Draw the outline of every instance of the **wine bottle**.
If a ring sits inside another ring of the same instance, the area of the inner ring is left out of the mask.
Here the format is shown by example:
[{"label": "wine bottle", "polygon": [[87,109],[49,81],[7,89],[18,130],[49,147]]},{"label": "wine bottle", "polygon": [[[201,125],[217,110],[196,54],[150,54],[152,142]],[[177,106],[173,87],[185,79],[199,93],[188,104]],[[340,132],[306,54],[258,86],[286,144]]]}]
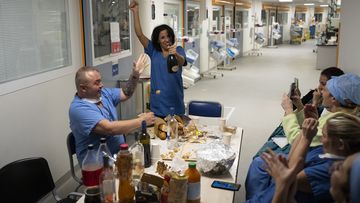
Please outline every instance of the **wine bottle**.
[{"label": "wine bottle", "polygon": [[169,74],[170,73],[176,73],[178,70],[179,69],[178,62],[174,54],[169,54],[167,60],[167,65]]}]

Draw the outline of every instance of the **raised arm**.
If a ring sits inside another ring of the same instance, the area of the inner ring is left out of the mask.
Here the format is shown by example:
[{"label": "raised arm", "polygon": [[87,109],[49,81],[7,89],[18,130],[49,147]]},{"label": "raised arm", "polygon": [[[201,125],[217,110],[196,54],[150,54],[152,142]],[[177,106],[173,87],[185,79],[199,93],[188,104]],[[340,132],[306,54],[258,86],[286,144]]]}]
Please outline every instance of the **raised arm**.
[{"label": "raised arm", "polygon": [[145,54],[141,54],[137,61],[133,63],[133,71],[125,85],[125,87],[120,89],[121,93],[120,94],[121,98],[119,99],[122,101],[124,101],[128,99],[132,96],[135,91],[140,75],[144,70],[145,68],[146,62],[146,58]]},{"label": "raised arm", "polygon": [[133,14],[133,16],[135,32],[140,42],[143,46],[145,48],[147,48],[149,41],[149,39],[143,34],[140,21],[139,12],[139,3],[135,0],[134,0],[130,3],[129,7]]}]

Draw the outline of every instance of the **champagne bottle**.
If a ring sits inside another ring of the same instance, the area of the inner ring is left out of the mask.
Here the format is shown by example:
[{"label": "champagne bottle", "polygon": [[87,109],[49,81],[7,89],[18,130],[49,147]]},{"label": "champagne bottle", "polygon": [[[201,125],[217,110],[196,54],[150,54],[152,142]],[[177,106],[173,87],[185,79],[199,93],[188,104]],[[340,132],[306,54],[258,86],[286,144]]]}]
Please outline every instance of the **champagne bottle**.
[{"label": "champagne bottle", "polygon": [[179,67],[178,62],[174,54],[169,54],[167,60],[167,65],[169,74],[170,73],[176,73],[178,71]]}]

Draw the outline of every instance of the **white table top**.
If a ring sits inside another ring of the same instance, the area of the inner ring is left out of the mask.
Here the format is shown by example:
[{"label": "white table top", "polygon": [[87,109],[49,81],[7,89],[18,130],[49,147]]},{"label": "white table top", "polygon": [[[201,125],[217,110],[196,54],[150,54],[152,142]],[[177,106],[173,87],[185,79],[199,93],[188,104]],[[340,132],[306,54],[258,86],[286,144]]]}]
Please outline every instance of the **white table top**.
[{"label": "white table top", "polygon": [[[237,176],[239,163],[239,159],[241,151],[241,147],[243,132],[242,128],[238,127],[235,135],[233,135],[231,141],[230,145],[237,155],[233,164],[229,171],[223,175],[212,177],[201,176],[201,202],[207,203],[208,202],[223,202],[221,203],[233,202],[235,192],[221,189],[213,188],[212,189],[211,185],[214,180],[219,180],[229,182],[236,183]],[[152,139],[151,142],[153,143],[157,143],[161,145],[160,153],[164,153],[166,149],[166,142],[159,139]],[[155,174],[155,166],[153,165],[145,170],[146,173]],[[84,196],[76,202],[78,203],[84,203]],[[217,126],[208,126],[209,129],[217,129]],[[196,144],[188,143],[185,145],[198,145]],[[199,121],[202,123],[204,122]],[[210,141],[210,139],[207,140]]]}]

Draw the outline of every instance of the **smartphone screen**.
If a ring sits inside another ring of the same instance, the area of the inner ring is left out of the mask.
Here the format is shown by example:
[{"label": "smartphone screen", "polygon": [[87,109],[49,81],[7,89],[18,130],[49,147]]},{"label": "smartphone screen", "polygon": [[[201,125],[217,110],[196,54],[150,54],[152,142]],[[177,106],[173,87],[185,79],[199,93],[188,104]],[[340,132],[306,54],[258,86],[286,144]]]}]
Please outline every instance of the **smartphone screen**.
[{"label": "smartphone screen", "polygon": [[288,95],[290,99],[294,96],[296,88],[296,83],[291,83],[290,88]]},{"label": "smartphone screen", "polygon": [[241,185],[239,184],[232,183],[220,181],[214,180],[211,186],[211,187],[216,188],[228,190],[233,191],[238,191],[240,189]]}]

